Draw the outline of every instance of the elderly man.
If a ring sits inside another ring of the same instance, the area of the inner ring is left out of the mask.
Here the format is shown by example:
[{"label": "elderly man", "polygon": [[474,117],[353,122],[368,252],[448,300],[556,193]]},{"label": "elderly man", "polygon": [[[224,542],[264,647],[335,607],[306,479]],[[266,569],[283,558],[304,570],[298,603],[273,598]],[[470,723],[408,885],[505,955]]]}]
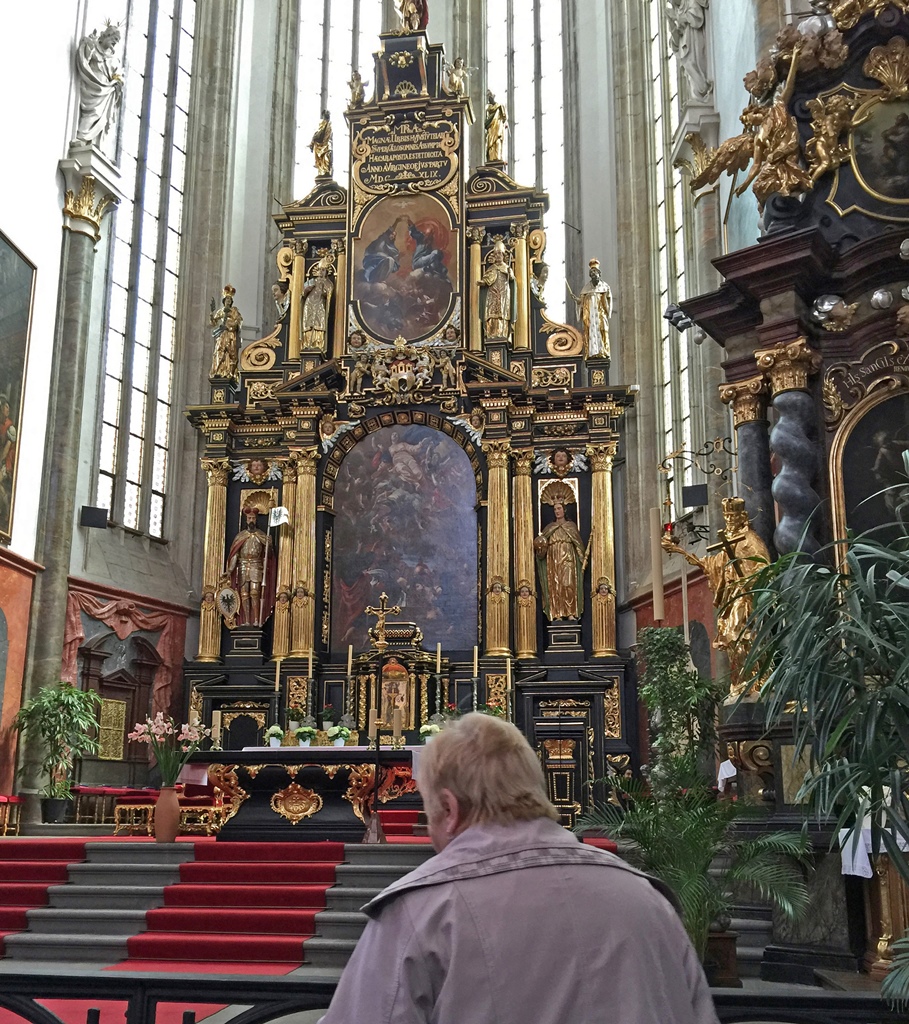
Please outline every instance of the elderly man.
[{"label": "elderly man", "polygon": [[383,891],[365,909],[370,918],[322,1024],[531,1024],[614,1021],[624,1024],[717,1024],[711,998],[699,961],[662,884],[629,867],[616,856],[585,846],[556,823],[557,813],[546,797],[541,765],[527,742],[513,725],[490,716],[472,714],[446,726],[420,757],[419,782],[437,855]]}]

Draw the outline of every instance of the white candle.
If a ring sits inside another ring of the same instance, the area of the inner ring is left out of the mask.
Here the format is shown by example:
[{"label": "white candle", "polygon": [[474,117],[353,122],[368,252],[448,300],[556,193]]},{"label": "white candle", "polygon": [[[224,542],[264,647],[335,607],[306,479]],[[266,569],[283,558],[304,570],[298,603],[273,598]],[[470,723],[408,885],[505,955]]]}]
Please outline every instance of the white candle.
[{"label": "white candle", "polygon": [[377,709],[374,707],[369,709],[368,730],[368,736],[372,737],[377,735],[377,725],[378,713]]},{"label": "white candle", "polygon": [[277,657],[276,661],[275,674],[275,692],[278,693],[280,688],[280,668],[282,659]]},{"label": "white candle", "polygon": [[660,508],[650,508],[651,555],[652,569],[653,601],[653,614],[655,622],[665,619],[664,595],[662,569],[662,553],[661,540],[663,531],[661,521]]},{"label": "white candle", "polygon": [[347,675],[350,676],[352,675],[352,668],[353,646],[349,644],[348,650],[347,671]]},{"label": "white candle", "polygon": [[393,734],[396,739],[401,737],[403,728],[403,712],[401,708],[395,708],[393,711]]},{"label": "white candle", "polygon": [[436,671],[437,675],[440,674],[441,666],[441,642],[437,643],[436,660]]},{"label": "white candle", "polygon": [[473,652],[473,676],[478,678],[478,647],[474,645]]},{"label": "white candle", "polygon": [[309,648],[308,655],[308,678],[312,679],[313,675],[313,650]]},{"label": "white candle", "polygon": [[212,714],[212,725],[211,729],[213,742],[220,744],[221,732],[221,725],[222,715],[221,711],[214,711]]},{"label": "white candle", "polygon": [[512,671],[511,658],[507,656],[506,663],[506,685],[510,690],[512,679]]}]

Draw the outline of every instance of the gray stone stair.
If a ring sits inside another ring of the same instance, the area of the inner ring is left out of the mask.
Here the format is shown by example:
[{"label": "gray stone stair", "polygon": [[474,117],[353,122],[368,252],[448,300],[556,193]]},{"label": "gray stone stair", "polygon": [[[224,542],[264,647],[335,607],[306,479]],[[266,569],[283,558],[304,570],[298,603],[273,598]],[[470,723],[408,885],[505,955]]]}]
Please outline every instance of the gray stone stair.
[{"label": "gray stone stair", "polygon": [[412,870],[434,854],[432,847],[426,844],[352,844],[345,846],[345,861],[336,868],[336,885],[326,893],[326,910],[316,915],[316,935],[304,943],[305,964],[317,967],[342,968],[346,965],[367,922],[367,918],[359,909],[387,886]]},{"label": "gray stone stair", "polygon": [[750,906],[748,907],[737,907],[731,925],[731,930],[738,933],[736,952],[740,977],[747,978],[760,978],[760,968],[766,946],[772,942],[772,913],[770,907]]},{"label": "gray stone stair", "polygon": [[179,865],[194,858],[194,844],[172,844],[102,842],[86,844],[86,862],[69,865],[68,884],[51,886],[48,891],[49,906],[27,911],[28,930],[5,936],[6,955],[13,959],[50,960],[61,962],[116,962],[127,957],[127,938],[145,930],[145,910],[163,904],[163,887],[179,881]]}]

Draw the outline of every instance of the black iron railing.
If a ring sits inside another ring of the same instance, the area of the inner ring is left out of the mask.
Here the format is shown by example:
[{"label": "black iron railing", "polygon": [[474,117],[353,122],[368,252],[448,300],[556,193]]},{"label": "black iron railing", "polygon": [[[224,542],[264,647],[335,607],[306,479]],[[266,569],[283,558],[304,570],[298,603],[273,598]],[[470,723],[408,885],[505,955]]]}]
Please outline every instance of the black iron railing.
[{"label": "black iron railing", "polygon": [[[155,1024],[158,1003],[183,1005],[224,1004],[249,1007],[235,1015],[230,1024],[261,1024],[292,1013],[328,1007],[337,982],[290,976],[233,975],[209,976],[69,970],[49,967],[47,972],[0,973],[0,1007],[11,1010],[33,1024],[60,1024],[60,1018],[39,1003],[50,1000],[86,1000],[96,1011],[97,1005],[109,1001],[126,1002],[126,1024]],[[716,989],[713,993],[718,1015],[723,1024],[893,1024],[909,1020],[906,1014],[897,1013],[872,994],[852,994],[808,989],[798,994]],[[97,1023],[97,1013],[88,1009],[85,1024]],[[184,1012],[184,1024],[194,1024],[193,1010]]]}]

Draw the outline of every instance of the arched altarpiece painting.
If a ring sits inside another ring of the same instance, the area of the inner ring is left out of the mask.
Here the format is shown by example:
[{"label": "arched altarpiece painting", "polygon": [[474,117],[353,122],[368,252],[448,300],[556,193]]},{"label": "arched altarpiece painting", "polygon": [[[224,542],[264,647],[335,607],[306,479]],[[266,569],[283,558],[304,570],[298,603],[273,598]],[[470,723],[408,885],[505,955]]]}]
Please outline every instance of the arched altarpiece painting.
[{"label": "arched altarpiece painting", "polygon": [[469,457],[455,439],[420,423],[383,426],[368,435],[345,456],[336,481],[333,573],[332,646],[341,650],[351,644],[358,650],[368,647],[366,606],[378,604],[379,593],[386,592],[390,602],[401,607],[400,618],[417,623],[423,631],[426,645],[441,643],[446,650],[465,650],[477,643],[478,544],[476,483]]}]

